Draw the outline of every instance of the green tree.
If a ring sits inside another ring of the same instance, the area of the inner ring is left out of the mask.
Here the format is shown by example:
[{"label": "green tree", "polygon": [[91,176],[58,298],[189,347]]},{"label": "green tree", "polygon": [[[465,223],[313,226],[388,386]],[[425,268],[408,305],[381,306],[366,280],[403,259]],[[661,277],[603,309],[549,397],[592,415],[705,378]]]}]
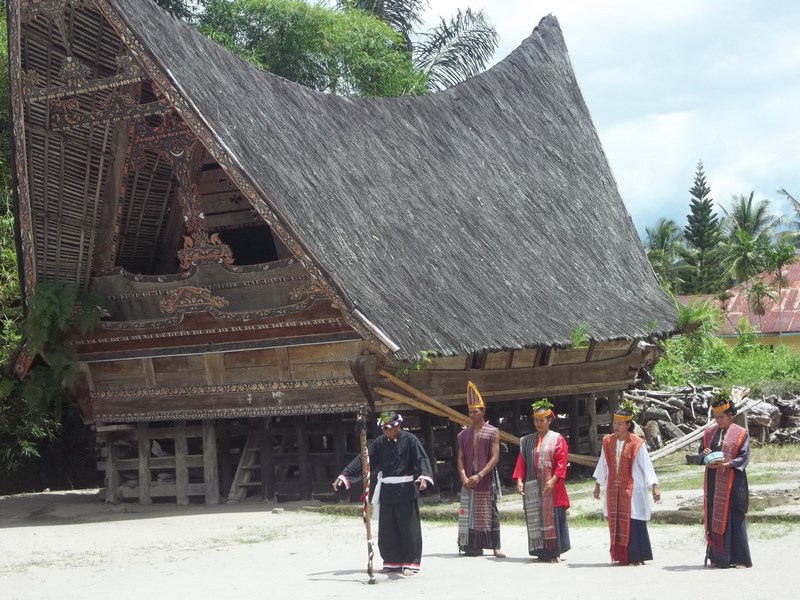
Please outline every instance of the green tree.
[{"label": "green tree", "polygon": [[155,0],[155,3],[175,16],[186,21],[191,21],[200,5],[205,4],[204,0]]},{"label": "green tree", "polygon": [[766,253],[766,268],[769,273],[773,275],[773,285],[777,287],[777,297],[779,312],[778,330],[779,336],[779,344],[782,344],[782,291],[788,282],[784,272],[784,268],[796,262],[798,258],[795,251],[795,247],[788,240],[783,240],[769,247]]},{"label": "green tree", "polygon": [[414,68],[404,46],[402,38],[386,24],[360,10],[343,9],[339,11],[297,0],[208,0],[204,11],[197,18],[198,29],[203,33],[261,68],[306,86],[333,94],[369,96],[396,96],[427,92],[426,76]]},{"label": "green tree", "polygon": [[686,265],[683,256],[684,252],[683,241],[678,224],[673,219],[660,218],[654,227],[645,229],[646,236],[645,245],[648,258],[661,285],[665,290],[673,294],[677,293],[683,288]]},{"label": "green tree", "polygon": [[679,333],[686,339],[685,352],[686,360],[690,362],[704,352],[708,345],[713,343],[714,335],[719,329],[722,323],[723,316],[721,310],[709,301],[692,301],[685,305],[675,301],[678,315],[677,326]]},{"label": "green tree", "polygon": [[752,312],[759,317],[759,330],[763,341],[763,317],[766,313],[769,302],[774,301],[776,297],[776,291],[771,285],[766,283],[763,277],[757,277],[752,282],[747,293],[747,298],[748,304]]},{"label": "green tree", "polygon": [[721,263],[720,244],[723,236],[720,220],[713,208],[713,201],[710,197],[710,189],[707,184],[702,161],[698,161],[693,185],[689,192],[691,196],[689,213],[687,217],[687,224],[683,230],[686,243],[685,260],[687,267],[686,281],[682,290],[686,293],[716,293],[727,287]]},{"label": "green tree", "polygon": [[784,187],[776,191],[788,200],[793,212],[793,218],[788,219],[789,230],[781,233],[779,237],[791,243],[796,247],[800,247],[800,202],[789,192]]},{"label": "green tree", "polygon": [[8,52],[6,6],[4,2],[0,8],[0,147],[0,197],[0,214],[6,214],[10,206],[11,176],[10,166],[11,150],[11,126],[9,110]]},{"label": "green tree", "polygon": [[739,283],[744,283],[747,287],[747,282],[750,278],[764,269],[767,244],[764,237],[754,238],[744,228],[735,232],[729,246],[726,263],[729,273]]},{"label": "green tree", "polygon": [[426,31],[417,31],[422,22],[422,11],[428,2],[421,0],[336,0],[341,8],[355,8],[372,14],[388,24],[402,36],[415,67],[427,76],[431,90],[442,90],[476,75],[485,69],[497,49],[498,43],[497,33],[482,11],[460,10],[448,20],[441,18],[439,24]]},{"label": "green tree", "polygon": [[754,240],[760,243],[763,248],[772,240],[776,227],[782,224],[783,218],[772,213],[771,200],[764,199],[754,202],[754,191],[748,195],[740,194],[732,195],[731,210],[722,209],[725,214],[725,226],[729,238],[733,241],[738,231],[744,231]]}]

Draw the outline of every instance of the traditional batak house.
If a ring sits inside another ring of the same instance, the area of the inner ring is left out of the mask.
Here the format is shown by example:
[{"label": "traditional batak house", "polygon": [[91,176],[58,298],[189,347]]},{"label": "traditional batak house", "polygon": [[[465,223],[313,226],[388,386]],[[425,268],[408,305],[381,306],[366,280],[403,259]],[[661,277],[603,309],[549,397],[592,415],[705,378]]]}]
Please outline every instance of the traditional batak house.
[{"label": "traditional batak house", "polygon": [[[460,483],[452,463],[458,424],[468,379],[478,386],[508,441],[527,432],[531,399],[554,396],[573,454],[597,455],[597,428],[617,393],[631,384],[647,356],[638,342],[674,330],[675,304],[658,286],[621,198],[573,72],[556,18],[547,16],[515,52],[483,74],[438,94],[396,98],[337,97],[313,91],[250,66],[146,0],[9,0],[8,6],[14,150],[21,267],[26,300],[40,281],[72,285],[103,297],[110,316],[87,336],[75,336],[81,375],[73,393],[85,422],[95,428],[103,449],[107,501],[165,499],[176,502],[238,500],[255,491],[269,498],[308,498],[321,494],[358,447],[353,415],[360,409],[400,408],[435,458],[438,491],[455,494]],[[574,348],[571,334],[589,325],[590,344]],[[505,476],[517,450],[508,443]]]}]

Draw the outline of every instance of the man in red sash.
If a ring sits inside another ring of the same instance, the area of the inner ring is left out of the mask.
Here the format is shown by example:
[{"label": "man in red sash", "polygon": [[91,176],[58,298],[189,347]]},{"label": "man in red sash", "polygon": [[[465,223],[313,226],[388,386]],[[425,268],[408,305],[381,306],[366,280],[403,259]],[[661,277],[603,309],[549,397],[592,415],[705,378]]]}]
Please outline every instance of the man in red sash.
[{"label": "man in red sash", "polygon": [[646,446],[641,438],[632,433],[634,426],[633,418],[635,407],[632,403],[623,403],[622,407],[613,414],[614,433],[603,438],[603,448],[593,477],[597,480],[593,496],[599,500],[601,487],[605,487],[604,515],[607,516],[610,535],[610,550],[612,563],[622,565],[641,565],[647,560],[652,560],[652,551],[646,524],[651,514],[649,491],[655,501],[660,501],[660,488]]},{"label": "man in red sash", "polygon": [[[711,562],[713,566],[721,568],[735,567],[744,568],[752,566],[746,527],[746,516],[749,500],[748,484],[745,469],[749,462],[750,452],[748,431],[732,422],[737,409],[724,391],[712,401],[712,411],[716,424],[706,429],[699,450],[701,458],[706,465],[704,484],[704,519],[707,547],[705,563]],[[722,453],[721,457],[716,459],[712,453]]]},{"label": "man in red sash", "polygon": [[517,489],[523,496],[523,504],[527,526],[529,554],[543,561],[559,563],[562,554],[571,548],[566,513],[570,505],[564,481],[567,473],[568,449],[566,441],[562,435],[548,429],[555,417],[552,403],[545,397],[533,403],[533,419],[536,432],[521,438],[519,453],[513,476],[517,484]]},{"label": "man in red sash", "polygon": [[500,492],[499,480],[495,468],[499,460],[500,449],[499,440],[499,429],[485,422],[485,404],[479,392],[472,382],[468,382],[467,393],[467,407],[472,425],[458,434],[458,469],[462,484],[458,534],[459,551],[468,556],[482,556],[484,548],[493,550],[493,555],[498,558],[506,558],[501,549],[499,517],[496,500]]}]

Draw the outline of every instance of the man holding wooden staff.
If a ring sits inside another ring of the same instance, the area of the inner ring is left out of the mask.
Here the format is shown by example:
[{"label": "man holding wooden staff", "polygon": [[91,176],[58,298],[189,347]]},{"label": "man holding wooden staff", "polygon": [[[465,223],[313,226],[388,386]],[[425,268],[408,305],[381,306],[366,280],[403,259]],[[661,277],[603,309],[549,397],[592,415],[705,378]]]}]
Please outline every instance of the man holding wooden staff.
[{"label": "man holding wooden staff", "polygon": [[[431,464],[422,444],[416,436],[401,429],[402,416],[395,412],[383,412],[377,421],[384,434],[371,442],[368,449],[370,469],[379,474],[372,502],[374,512],[378,512],[378,547],[384,563],[383,572],[400,572],[407,577],[419,572],[422,553],[422,538],[418,500],[420,491],[424,491],[428,485],[433,485]],[[358,455],[347,466],[333,483],[334,492],[343,484],[348,490],[351,484],[361,479],[361,459]]]}]

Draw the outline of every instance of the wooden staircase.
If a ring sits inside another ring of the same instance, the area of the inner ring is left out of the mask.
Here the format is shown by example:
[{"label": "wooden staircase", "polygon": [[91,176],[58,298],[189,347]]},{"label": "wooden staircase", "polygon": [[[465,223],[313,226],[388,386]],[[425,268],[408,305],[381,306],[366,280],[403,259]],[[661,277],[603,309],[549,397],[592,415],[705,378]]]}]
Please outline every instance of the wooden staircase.
[{"label": "wooden staircase", "polygon": [[259,432],[251,430],[248,434],[243,448],[241,453],[240,458],[227,498],[227,503],[234,503],[243,501],[247,497],[249,488],[262,488],[259,440]]}]

